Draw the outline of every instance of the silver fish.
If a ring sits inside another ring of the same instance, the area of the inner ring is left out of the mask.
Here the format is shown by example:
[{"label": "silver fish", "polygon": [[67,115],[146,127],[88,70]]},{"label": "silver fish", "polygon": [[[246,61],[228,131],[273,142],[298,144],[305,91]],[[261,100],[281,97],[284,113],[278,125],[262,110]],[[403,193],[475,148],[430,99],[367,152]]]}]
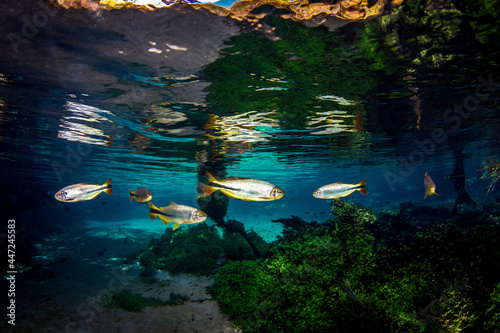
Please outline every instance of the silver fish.
[{"label": "silver fish", "polygon": [[277,200],[283,197],[284,191],[278,187],[270,183],[263,181],[249,178],[235,177],[230,177],[219,181],[208,172],[204,173],[209,177],[209,182],[207,185],[200,183],[197,188],[199,195],[198,197],[202,197],[210,194],[217,190],[219,190],[229,197],[231,198],[249,201],[268,201]]},{"label": "silver fish", "polygon": [[54,196],[58,201],[65,202],[77,202],[89,200],[92,200],[102,192],[112,195],[113,193],[111,182],[111,177],[102,185],[90,185],[87,183],[81,183],[72,185],[65,187],[57,192]]},{"label": "silver fish", "polygon": [[334,199],[340,202],[340,198],[349,196],[357,190],[366,195],[367,191],[365,186],[366,182],[366,178],[358,184],[343,184],[342,182],[338,182],[331,184],[323,186],[313,192],[313,196],[317,198],[324,199]]},{"label": "silver fish", "polygon": [[179,205],[171,201],[169,206],[163,207],[156,207],[150,200],[149,205],[149,215],[151,219],[155,219],[158,215],[165,225],[167,225],[170,223],[174,223],[173,229],[175,230],[177,227],[183,224],[190,224],[199,223],[205,221],[207,217],[207,214],[200,210],[193,207],[183,205]]}]

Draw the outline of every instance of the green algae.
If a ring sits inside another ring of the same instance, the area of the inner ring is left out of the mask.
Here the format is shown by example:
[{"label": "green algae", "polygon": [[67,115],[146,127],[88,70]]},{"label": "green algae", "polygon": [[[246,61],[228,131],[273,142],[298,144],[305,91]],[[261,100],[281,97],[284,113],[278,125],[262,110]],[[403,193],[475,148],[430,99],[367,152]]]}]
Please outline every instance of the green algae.
[{"label": "green algae", "polygon": [[174,275],[183,273],[194,274],[207,274],[214,268],[219,258],[223,257],[234,260],[256,259],[266,252],[269,246],[259,235],[252,230],[246,232],[242,223],[234,220],[229,220],[223,224],[224,228],[221,237],[217,227],[200,224],[187,228],[181,228],[175,231],[169,228],[165,232],[160,239],[152,239],[146,249],[139,254],[138,259],[141,266],[167,271]]},{"label": "green algae", "polygon": [[488,330],[494,332],[499,323],[498,310],[500,302],[497,273],[500,263],[500,252],[497,245],[500,240],[500,226],[491,219],[472,221],[468,215],[458,216],[445,213],[430,215],[419,222],[420,207],[406,207],[397,214],[374,214],[367,208],[347,202],[341,204],[334,202],[331,207],[334,218],[323,224],[295,220],[288,224],[282,237],[272,245],[266,257],[260,260],[230,261],[217,272],[211,292],[221,305],[221,309],[245,332],[287,332],[292,331],[315,332],[468,332]]},{"label": "green algae", "polygon": [[141,311],[145,307],[159,307],[173,305],[180,305],[190,299],[186,296],[173,293],[171,293],[168,301],[164,301],[157,298],[145,297],[135,293],[133,293],[128,290],[123,290],[119,291],[110,293],[107,297],[107,306],[110,308],[116,308],[124,310],[129,312],[133,312],[137,313]]}]

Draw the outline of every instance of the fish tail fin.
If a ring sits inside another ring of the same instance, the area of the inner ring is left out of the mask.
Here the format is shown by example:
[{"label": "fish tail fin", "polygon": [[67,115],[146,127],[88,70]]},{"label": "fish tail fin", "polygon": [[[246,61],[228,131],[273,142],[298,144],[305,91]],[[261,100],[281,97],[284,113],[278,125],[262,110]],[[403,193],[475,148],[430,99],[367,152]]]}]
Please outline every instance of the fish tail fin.
[{"label": "fish tail fin", "polygon": [[367,195],[367,190],[365,186],[366,184],[366,180],[367,180],[366,178],[361,181],[361,182],[357,184],[359,186],[358,191],[365,195]]},{"label": "fish tail fin", "polygon": [[134,196],[132,191],[130,190],[129,189],[130,197],[130,202],[131,202]]},{"label": "fish tail fin", "polygon": [[111,182],[111,178],[109,178],[103,185],[107,186],[107,189],[102,192],[104,192],[110,195],[114,194],[113,193]]},{"label": "fish tail fin", "polygon": [[207,196],[214,192],[216,190],[211,186],[207,185],[200,182],[197,187],[198,197],[198,198]]},{"label": "fish tail fin", "polygon": [[153,220],[155,219],[158,214],[157,214],[152,211],[157,211],[158,209],[154,204],[153,205],[151,201],[149,203],[149,217]]},{"label": "fish tail fin", "polygon": [[209,177],[209,181],[212,182],[217,182],[217,179],[207,171],[206,170],[205,175]]}]

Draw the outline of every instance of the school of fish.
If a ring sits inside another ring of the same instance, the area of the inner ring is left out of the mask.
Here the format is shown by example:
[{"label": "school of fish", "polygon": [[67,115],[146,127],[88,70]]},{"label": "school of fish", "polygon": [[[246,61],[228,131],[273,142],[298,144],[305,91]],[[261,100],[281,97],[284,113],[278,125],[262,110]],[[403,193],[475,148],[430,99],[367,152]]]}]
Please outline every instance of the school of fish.
[{"label": "school of fish", "polygon": [[[248,201],[271,201],[281,199],[285,193],[280,187],[265,181],[242,177],[229,177],[225,179],[218,180],[207,171],[208,181],[205,183],[199,183],[196,189],[198,193],[198,198],[207,196],[216,191],[220,191],[230,198]],[[151,202],[153,195],[151,191],[143,187],[139,187],[134,191],[129,190],[130,200],[134,199],[139,203],[149,203],[149,217],[154,220],[158,216],[165,225],[172,223],[174,231],[179,225],[200,223],[206,220],[207,214],[199,209],[193,207],[177,204],[171,201],[169,205],[164,207],[157,207]],[[53,196],[60,202],[80,202],[94,199],[102,192],[112,195],[113,191],[110,177],[103,185],[91,185],[87,183],[80,183],[64,187]],[[347,197],[357,191],[367,195],[366,178],[356,184],[345,184],[341,182],[337,182],[322,186],[312,193],[315,198],[341,200],[340,198]],[[425,196],[438,195],[435,191],[436,185],[426,171],[424,176]]]}]

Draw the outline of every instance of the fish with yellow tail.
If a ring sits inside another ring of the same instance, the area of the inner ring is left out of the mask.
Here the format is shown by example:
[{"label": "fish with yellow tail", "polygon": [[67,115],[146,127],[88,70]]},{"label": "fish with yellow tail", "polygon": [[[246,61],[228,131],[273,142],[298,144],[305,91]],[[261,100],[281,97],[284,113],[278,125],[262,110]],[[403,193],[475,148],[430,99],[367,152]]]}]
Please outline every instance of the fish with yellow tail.
[{"label": "fish with yellow tail", "polygon": [[433,195],[433,194],[437,195],[439,194],[435,193],[436,186],[435,184],[426,171],[424,178],[425,192],[424,201],[426,197],[429,196]]},{"label": "fish with yellow tail", "polygon": [[173,230],[174,230],[181,225],[186,224],[193,224],[202,222],[206,220],[207,214],[200,210],[193,207],[183,205],[179,205],[171,201],[169,206],[163,207],[156,207],[150,200],[149,205],[149,217],[154,220],[157,215],[166,226],[170,223],[174,223]]},{"label": "fish with yellow tail", "polygon": [[357,184],[345,184],[341,182],[338,182],[326,185],[319,188],[313,192],[313,196],[317,198],[324,199],[334,199],[340,201],[340,197],[346,197],[350,195],[356,191],[358,191],[366,195],[367,194],[367,190],[365,186],[366,182],[366,178]]},{"label": "fish with yellow tail", "polygon": [[57,192],[54,196],[58,201],[65,202],[78,202],[82,201],[91,200],[98,196],[102,192],[112,195],[113,193],[111,182],[111,177],[102,185],[91,185],[87,183],[81,183],[72,185],[65,187]]},{"label": "fish with yellow tail", "polygon": [[197,187],[198,198],[209,195],[215,191],[218,190],[231,198],[247,201],[268,201],[277,200],[283,197],[284,191],[280,188],[268,182],[249,178],[237,177],[229,177],[226,179],[218,180],[207,171],[206,174],[209,178],[208,184],[199,183]]},{"label": "fish with yellow tail", "polygon": [[148,189],[141,187],[140,187],[135,191],[133,191],[129,190],[130,196],[130,202],[134,198],[138,203],[142,203],[149,202],[152,198],[153,197],[152,193]]}]

